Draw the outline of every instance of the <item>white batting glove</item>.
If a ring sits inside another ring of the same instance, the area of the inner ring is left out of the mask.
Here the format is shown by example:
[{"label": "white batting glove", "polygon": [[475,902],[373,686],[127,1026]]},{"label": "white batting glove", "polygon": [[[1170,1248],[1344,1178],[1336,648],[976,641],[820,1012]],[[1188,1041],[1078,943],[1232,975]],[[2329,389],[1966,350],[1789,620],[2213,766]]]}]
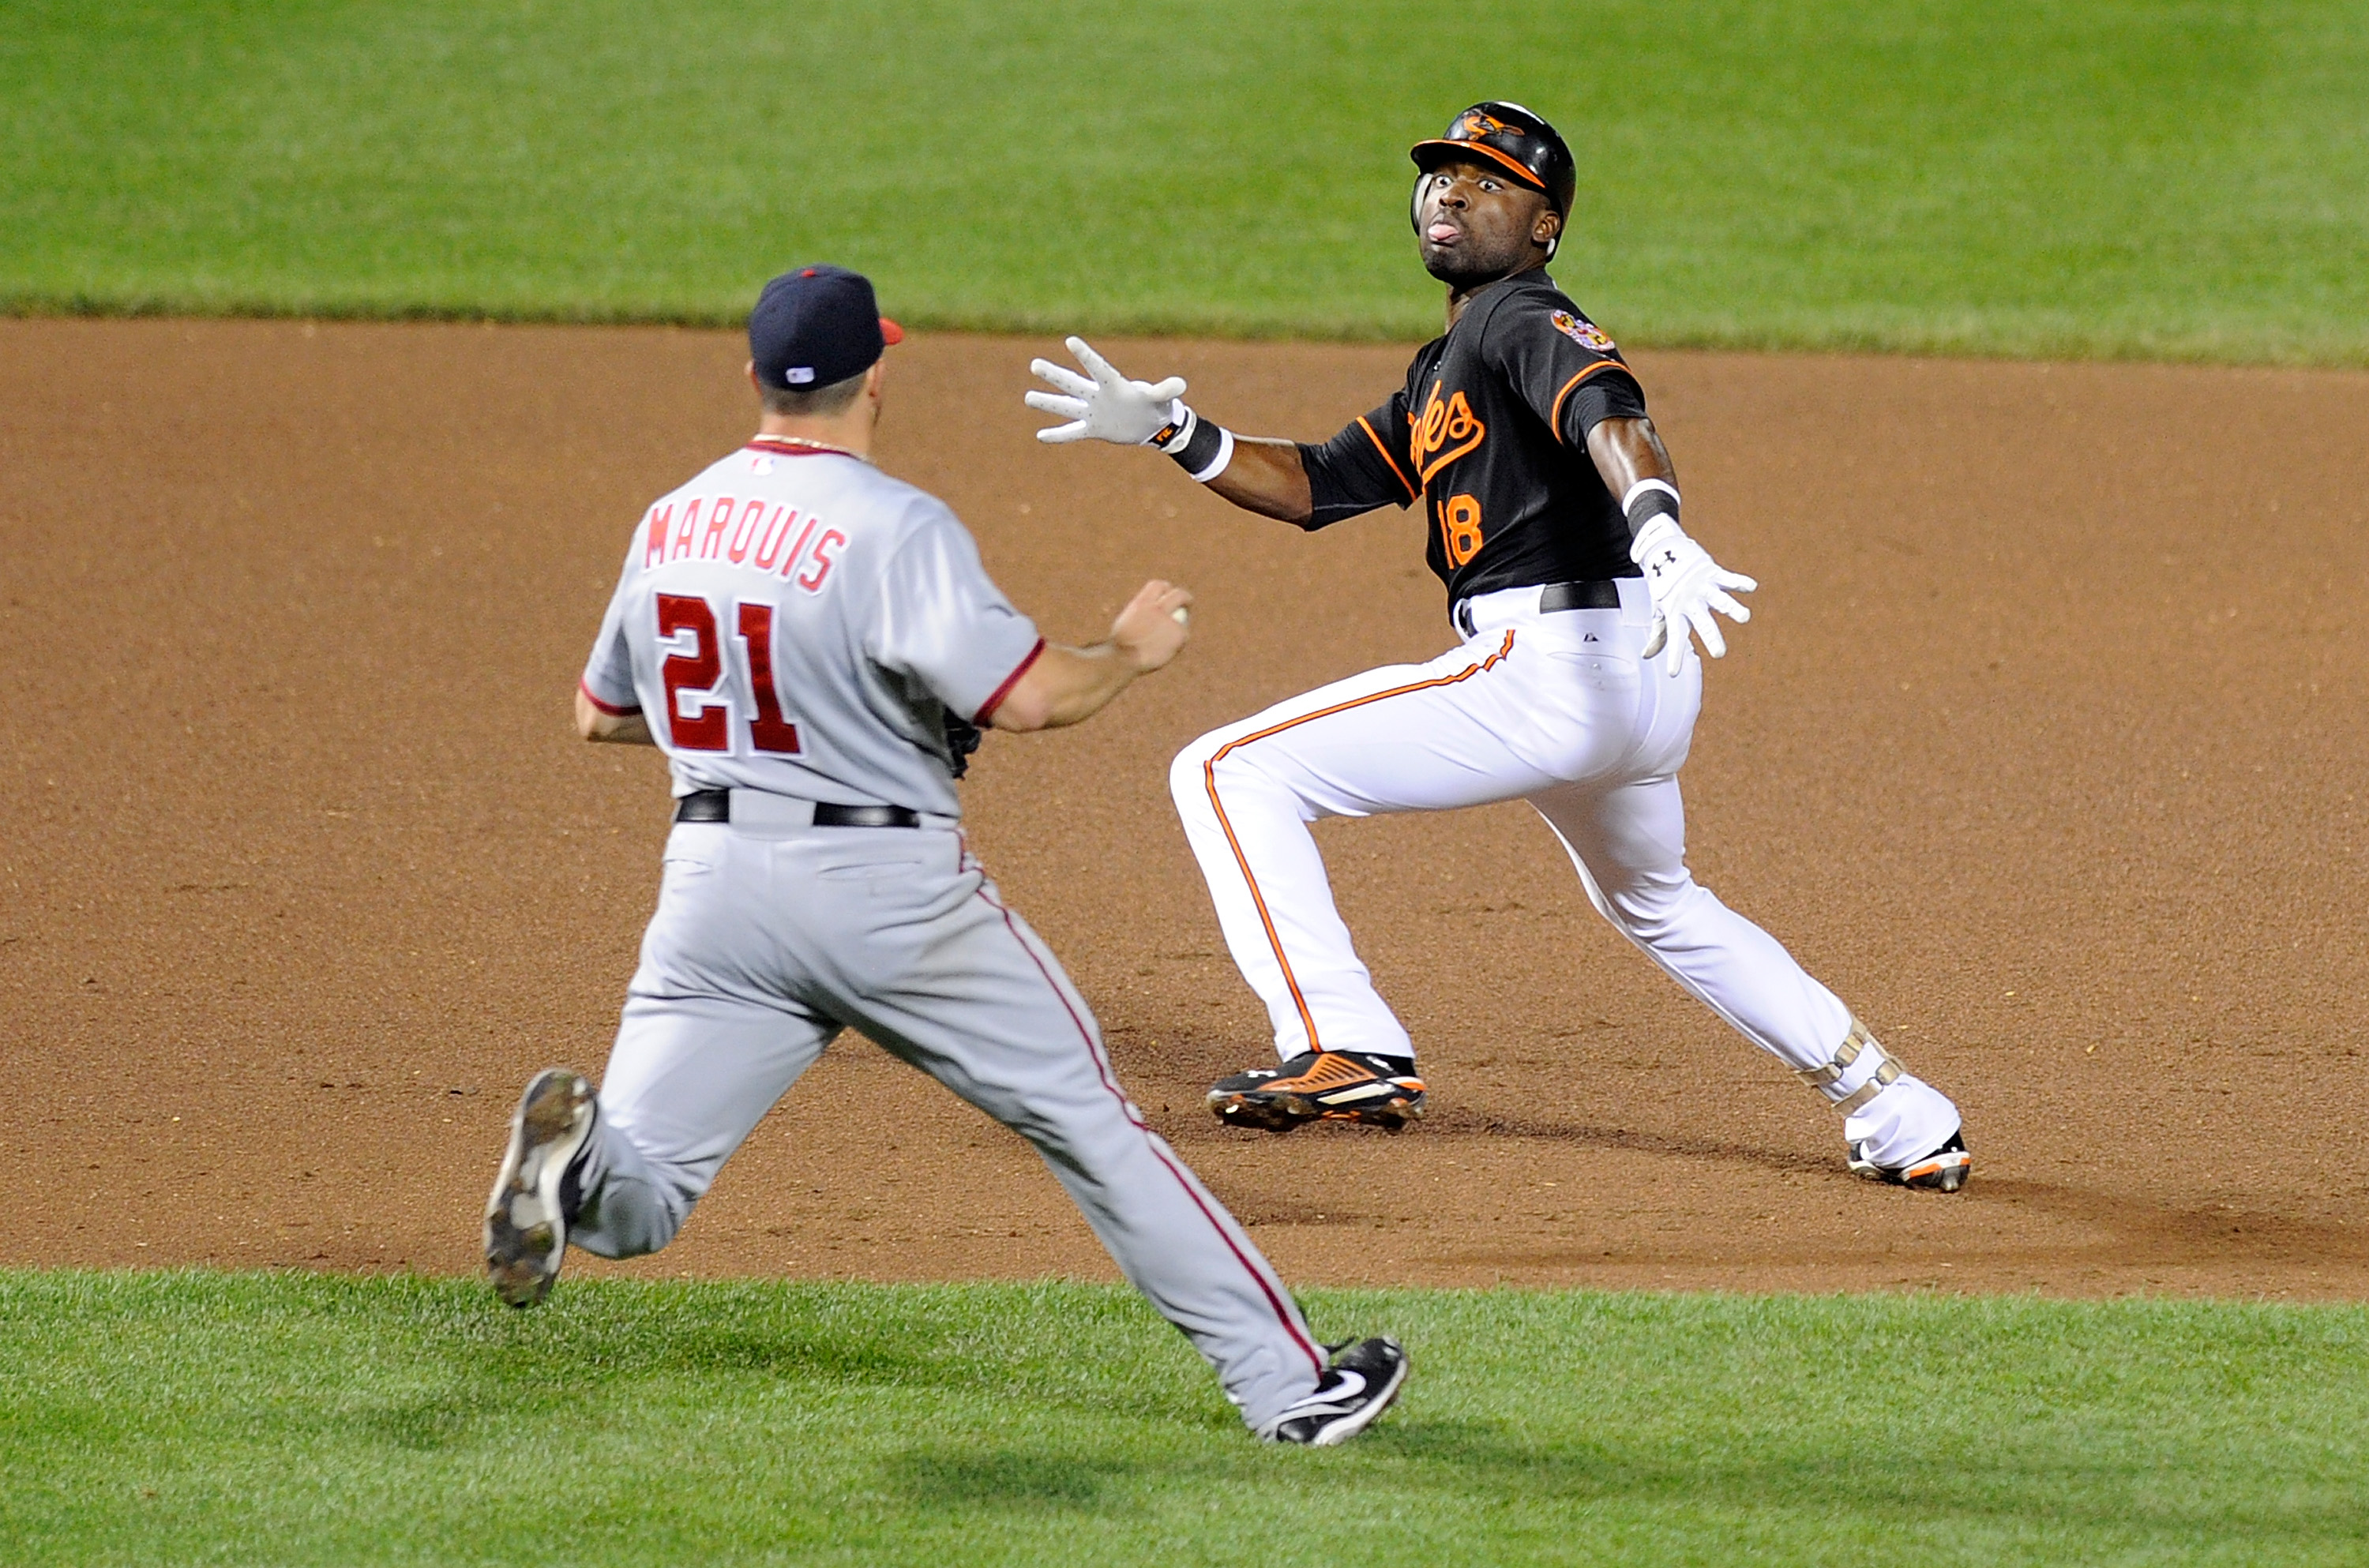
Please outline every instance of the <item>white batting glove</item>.
[{"label": "white batting glove", "polygon": [[1642,569],[1656,615],[1654,627],[1642,654],[1648,659],[1666,648],[1665,672],[1674,677],[1682,670],[1689,627],[1711,658],[1724,657],[1725,644],[1711,612],[1715,610],[1740,624],[1749,621],[1751,612],[1730,593],[1755,590],[1755,579],[1722,569],[1700,544],[1685,534],[1671,516],[1658,515],[1650,520],[1632,544],[1631,557]]},{"label": "white batting glove", "polygon": [[1091,439],[1126,445],[1148,444],[1162,431],[1184,425],[1186,412],[1179,400],[1187,385],[1184,379],[1173,376],[1153,384],[1125,378],[1082,339],[1074,336],[1066,338],[1066,347],[1088,373],[1084,376],[1042,359],[1031,361],[1031,372],[1058,391],[1030,390],[1023,399],[1030,407],[1068,419],[1070,423],[1038,429],[1036,440],[1052,445]]}]

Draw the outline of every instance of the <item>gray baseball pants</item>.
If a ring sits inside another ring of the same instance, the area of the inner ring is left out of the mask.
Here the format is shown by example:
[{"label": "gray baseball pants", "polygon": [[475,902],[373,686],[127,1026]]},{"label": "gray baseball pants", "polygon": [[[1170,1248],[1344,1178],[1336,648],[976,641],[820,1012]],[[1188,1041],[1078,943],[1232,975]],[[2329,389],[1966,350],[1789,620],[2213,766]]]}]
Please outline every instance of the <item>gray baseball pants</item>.
[{"label": "gray baseball pants", "polygon": [[1247,1235],[1145,1120],[1116,1082],[1090,1011],[1044,943],[1001,898],[953,825],[915,830],[797,826],[795,803],[734,790],[732,824],[677,824],[668,842],[660,892],[599,1096],[600,1116],[580,1180],[583,1202],[568,1240],[601,1256],[652,1253],[670,1242],[728,1157],[842,1027],[857,1030],[1032,1142],[1127,1277],[1196,1345],[1254,1431],[1313,1388],[1325,1363],[1290,1295]]}]

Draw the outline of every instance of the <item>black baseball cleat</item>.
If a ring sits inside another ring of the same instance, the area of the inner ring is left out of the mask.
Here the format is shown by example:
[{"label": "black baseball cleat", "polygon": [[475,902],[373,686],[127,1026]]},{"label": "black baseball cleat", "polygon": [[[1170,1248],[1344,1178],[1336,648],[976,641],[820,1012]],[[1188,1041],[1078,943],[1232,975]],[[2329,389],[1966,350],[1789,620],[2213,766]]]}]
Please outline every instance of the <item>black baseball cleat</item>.
[{"label": "black baseball cleat", "polygon": [[1274,1067],[1249,1070],[1217,1082],[1206,1098],[1212,1114],[1228,1125],[1287,1133],[1308,1122],[1324,1120],[1358,1122],[1397,1131],[1424,1114],[1425,1086],[1410,1059],[1351,1051],[1310,1051]]},{"label": "black baseball cleat", "polygon": [[483,1234],[488,1280],[498,1296],[512,1307],[531,1307],[546,1297],[561,1268],[576,1196],[570,1176],[591,1135],[598,1114],[593,1086],[584,1075],[566,1069],[549,1069],[536,1075],[525,1089],[513,1119],[510,1139],[486,1206]]},{"label": "black baseball cleat", "polygon": [[1338,1445],[1363,1431],[1395,1401],[1411,1366],[1402,1347],[1391,1337],[1375,1337],[1360,1342],[1336,1356],[1313,1391],[1289,1407],[1263,1436],[1270,1441],[1316,1447]]},{"label": "black baseball cleat", "polygon": [[1943,1193],[1953,1193],[1961,1189],[1971,1173],[1971,1158],[1960,1132],[1952,1134],[1938,1150],[1897,1169],[1880,1165],[1866,1158],[1864,1142],[1848,1145],[1848,1165],[1853,1173],[1883,1183]]}]

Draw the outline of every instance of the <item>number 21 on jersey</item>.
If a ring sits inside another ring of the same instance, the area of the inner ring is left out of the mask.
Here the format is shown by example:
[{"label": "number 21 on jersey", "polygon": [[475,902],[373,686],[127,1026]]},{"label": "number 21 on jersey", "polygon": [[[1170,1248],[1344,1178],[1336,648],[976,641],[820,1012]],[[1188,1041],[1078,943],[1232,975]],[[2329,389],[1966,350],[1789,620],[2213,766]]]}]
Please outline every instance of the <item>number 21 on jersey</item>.
[{"label": "number 21 on jersey", "polygon": [[[661,642],[689,635],[689,646],[668,653],[661,669],[671,744],[683,750],[723,751],[730,750],[731,704],[705,704],[689,717],[683,712],[679,693],[715,693],[729,682],[715,610],[704,598],[664,593],[656,596],[657,633]],[[754,751],[794,756],[800,751],[798,727],[783,714],[772,669],[772,604],[743,601],[737,604],[737,633],[745,648],[749,684],[750,738]]]}]

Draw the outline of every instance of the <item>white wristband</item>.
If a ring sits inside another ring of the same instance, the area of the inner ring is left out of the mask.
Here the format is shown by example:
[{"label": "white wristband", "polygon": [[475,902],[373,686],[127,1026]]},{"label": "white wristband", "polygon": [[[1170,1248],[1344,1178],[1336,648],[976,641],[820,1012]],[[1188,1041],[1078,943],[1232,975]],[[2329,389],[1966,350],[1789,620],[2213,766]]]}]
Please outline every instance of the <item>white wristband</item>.
[{"label": "white wristband", "polygon": [[1624,514],[1631,512],[1640,496],[1649,492],[1657,491],[1666,495],[1674,504],[1680,500],[1679,492],[1669,483],[1657,477],[1640,479],[1631,486],[1621,498],[1620,506]]},{"label": "white wristband", "polygon": [[1197,483],[1207,484],[1223,473],[1230,464],[1235,449],[1235,440],[1230,430],[1219,426],[1219,443],[1216,455],[1205,468],[1192,473],[1190,476]]}]

